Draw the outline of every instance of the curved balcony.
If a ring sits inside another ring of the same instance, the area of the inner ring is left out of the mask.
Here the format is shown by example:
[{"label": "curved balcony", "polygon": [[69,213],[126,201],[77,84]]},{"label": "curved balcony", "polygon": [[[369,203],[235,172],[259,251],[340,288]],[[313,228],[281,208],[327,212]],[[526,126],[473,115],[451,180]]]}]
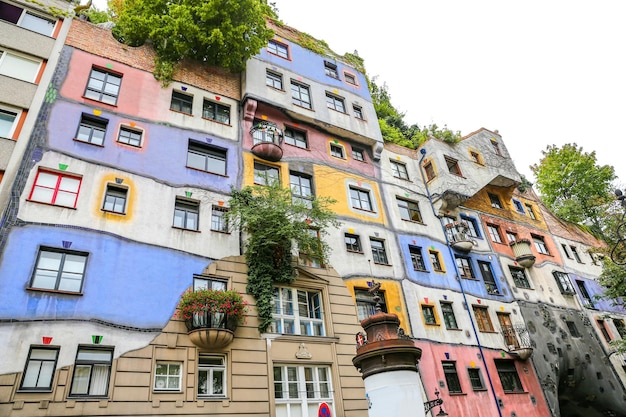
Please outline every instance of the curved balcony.
[{"label": "curved balcony", "polygon": [[207,313],[194,313],[192,318],[185,321],[190,339],[196,346],[205,349],[215,349],[224,347],[230,344],[234,337],[234,332],[238,325],[236,317],[229,317],[222,313],[217,313],[213,314]]},{"label": "curved balcony", "polygon": [[522,266],[526,268],[529,268],[533,266],[536,258],[533,254],[531,250],[530,241],[526,239],[522,239],[509,243],[512,249],[517,262]]},{"label": "curved balcony", "polygon": [[265,121],[262,121],[254,124],[250,131],[253,137],[253,146],[251,150],[253,154],[268,161],[276,162],[280,160],[284,154],[281,146],[283,135],[282,131],[273,123]]},{"label": "curved balcony", "polygon": [[469,228],[465,222],[454,222],[452,223],[446,224],[446,232],[451,245],[454,249],[463,252],[468,252],[477,244],[470,234]]}]

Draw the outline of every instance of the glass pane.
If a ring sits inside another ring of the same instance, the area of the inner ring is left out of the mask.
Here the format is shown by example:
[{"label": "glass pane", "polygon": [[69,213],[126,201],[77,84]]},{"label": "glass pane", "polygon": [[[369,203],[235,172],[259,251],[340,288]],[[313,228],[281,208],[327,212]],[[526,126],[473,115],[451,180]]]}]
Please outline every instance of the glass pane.
[{"label": "glass pane", "polygon": [[188,152],[187,165],[187,166],[202,170],[206,170],[205,165],[206,157],[197,153],[192,152]]},{"label": "glass pane", "polygon": [[223,394],[223,389],[224,375],[223,371],[219,370],[214,370],[213,373],[213,394],[218,395]]},{"label": "glass pane", "polygon": [[37,267],[39,269],[55,270],[58,271],[60,267],[61,260],[63,255],[62,253],[45,251],[40,252],[40,256]]},{"label": "glass pane", "polygon": [[107,350],[91,349],[81,349],[77,356],[77,360],[85,361],[102,362],[111,362],[112,356],[112,352]]},{"label": "glass pane", "polygon": [[84,268],[86,258],[84,256],[80,255],[67,254],[65,258],[63,269],[64,272],[79,273],[83,274]]},{"label": "glass pane", "polygon": [[168,377],[168,388],[173,389],[178,389],[180,380],[178,376],[170,376],[172,377]]},{"label": "glass pane", "polygon": [[31,196],[30,199],[34,201],[46,202],[47,203],[52,203],[54,193],[54,189],[47,188],[35,187]]},{"label": "glass pane", "polygon": [[13,128],[13,124],[16,118],[17,114],[12,112],[8,112],[0,110],[0,137],[7,137]]},{"label": "glass pane", "polygon": [[22,387],[29,388],[38,386],[37,377],[38,379],[39,372],[42,362],[38,361],[34,361],[30,360],[23,379]]},{"label": "glass pane", "polygon": [[109,373],[110,365],[93,365],[91,385],[89,394],[95,396],[102,396],[106,395],[108,389]]},{"label": "glass pane", "polygon": [[30,82],[34,81],[40,66],[40,62],[35,61],[11,54],[5,53],[3,61],[0,64],[0,73],[10,77],[16,78],[25,81]]},{"label": "glass pane", "polygon": [[[276,417],[287,417],[289,416],[288,411],[288,405],[286,404],[276,404]],[[283,398],[277,396],[274,398]]]},{"label": "glass pane", "polygon": [[44,172],[40,172],[38,175],[36,185],[44,187],[55,188],[59,178],[59,176],[57,175],[52,174]]},{"label": "glass pane", "polygon": [[196,230],[198,227],[198,214],[196,213],[187,213],[187,228],[190,229]]},{"label": "glass pane", "polygon": [[36,288],[55,289],[57,277],[57,271],[53,271],[37,270],[35,276],[33,280],[32,286]]},{"label": "glass pane", "polygon": [[87,394],[88,392],[89,379],[91,371],[91,367],[87,365],[76,365],[75,367],[73,380],[72,385],[71,394]]},{"label": "glass pane", "polygon": [[44,35],[49,36],[53,33],[55,22],[33,15],[29,13],[25,13],[20,24],[21,27],[31,30]]},{"label": "glass pane", "polygon": [[209,372],[206,370],[199,370],[198,375],[198,393],[199,395],[208,394],[208,387],[207,380],[208,382]]},{"label": "glass pane", "polygon": [[76,202],[76,199],[77,195],[73,193],[63,192],[61,191],[57,193],[57,195],[54,204],[64,206],[70,207],[74,207]]},{"label": "glass pane", "polygon": [[56,360],[57,350],[49,349],[34,349],[31,351],[30,358],[31,360],[35,359],[39,359]]},{"label": "glass pane", "polygon": [[175,210],[174,217],[174,226],[177,227],[183,228],[184,226],[184,221],[185,215],[184,211],[180,210]]},{"label": "glass pane", "polygon": [[80,292],[81,288],[82,278],[82,274],[63,273],[60,280],[58,287],[59,290],[76,292]]}]

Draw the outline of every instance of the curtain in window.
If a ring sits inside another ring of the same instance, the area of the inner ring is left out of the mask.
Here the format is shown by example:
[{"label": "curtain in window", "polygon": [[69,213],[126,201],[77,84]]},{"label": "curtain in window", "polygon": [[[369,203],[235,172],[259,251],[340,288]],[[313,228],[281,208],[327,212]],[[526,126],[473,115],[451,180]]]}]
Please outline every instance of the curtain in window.
[{"label": "curtain in window", "polygon": [[109,365],[93,365],[92,378],[91,386],[90,390],[89,395],[96,396],[102,396],[106,395],[107,391],[109,376],[109,372],[110,368]]}]

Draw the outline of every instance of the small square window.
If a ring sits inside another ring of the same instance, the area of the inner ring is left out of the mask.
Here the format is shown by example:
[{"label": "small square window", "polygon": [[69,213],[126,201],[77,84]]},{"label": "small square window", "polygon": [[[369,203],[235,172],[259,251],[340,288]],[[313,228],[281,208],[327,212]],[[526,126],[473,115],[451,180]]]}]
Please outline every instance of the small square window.
[{"label": "small square window", "polygon": [[531,288],[530,284],[523,269],[512,266],[508,266],[515,285],[519,288]]},{"label": "small square window", "polygon": [[266,70],[266,85],[273,88],[280,90],[283,90],[283,82],[282,75],[279,73],[268,70]]},{"label": "small square window", "polygon": [[363,162],[365,161],[364,155],[364,151],[361,149],[352,147],[352,158],[355,160]]},{"label": "small square window", "polygon": [[310,90],[309,86],[300,83],[292,80],[291,83],[292,103],[298,106],[306,108],[311,110],[311,105]]},{"label": "small square window", "polygon": [[501,383],[504,393],[513,392],[523,392],[523,389],[514,361],[510,360],[495,360],[497,371],[500,378]]},{"label": "small square window", "polygon": [[430,250],[429,251],[429,256],[433,270],[439,272],[443,272],[443,270],[440,255],[438,251]]},{"label": "small square window", "polygon": [[357,235],[346,233],[344,238],[346,246],[346,250],[350,252],[355,252],[362,253],[362,249],[360,239],[361,238]]},{"label": "small square window", "polygon": [[537,218],[533,208],[532,205],[528,204],[525,204],[528,215],[531,219],[536,220]]},{"label": "small square window", "polygon": [[37,174],[29,199],[31,201],[35,201],[60,206],[75,208],[79,192],[81,186],[82,178],[77,176],[57,172],[47,171],[40,169]]},{"label": "small square window", "polygon": [[76,134],[76,140],[101,146],[103,145],[108,122],[108,120],[102,118],[89,116],[90,115],[83,114]]},{"label": "small square window", "polygon": [[435,178],[436,175],[435,172],[432,162],[429,161],[425,163],[423,167],[425,172],[427,181],[430,181]]},{"label": "small square window", "polygon": [[457,160],[453,158],[446,156],[445,155],[445,159],[447,167],[450,173],[454,175],[461,176],[462,176],[462,174]]},{"label": "small square window", "polygon": [[340,145],[332,143],[330,145],[330,150],[331,156],[338,158],[345,159],[344,148]]},{"label": "small square window", "polygon": [[447,386],[450,393],[462,393],[462,390],[456,367],[456,362],[450,361],[443,361],[442,364],[446,381]]},{"label": "small square window", "polygon": [[470,158],[472,161],[473,162],[480,165],[484,165],[484,163],[481,154],[476,151],[470,150]]},{"label": "small square window", "polygon": [[198,397],[226,397],[226,366],[224,356],[200,354],[198,360]]},{"label": "small square window", "polygon": [[481,372],[479,368],[468,368],[468,374],[472,388],[475,391],[479,391],[484,390],[486,389],[482,378]]},{"label": "small square window", "polygon": [[182,369],[182,363],[158,362],[156,364],[154,386],[154,390],[159,391],[181,391]]},{"label": "small square window", "polygon": [[551,255],[546,244],[544,237],[536,235],[531,235],[536,249],[539,253],[547,255]]},{"label": "small square window", "polygon": [[525,213],[524,206],[521,201],[514,199],[512,199],[512,201],[516,211],[519,213],[523,214]]},{"label": "small square window", "polygon": [[500,234],[500,230],[499,226],[492,224],[487,224],[487,228],[492,241],[496,243],[502,243],[502,238]]},{"label": "small square window", "polygon": [[176,198],[175,205],[173,226],[178,228],[197,231],[199,227],[198,223],[199,217],[199,202],[178,198]]},{"label": "small square window", "polygon": [[494,139],[492,139],[491,142],[493,150],[496,155],[502,156],[502,154],[499,143]]},{"label": "small square window", "polygon": [[569,278],[569,275],[563,272],[557,271],[553,271],[553,276],[554,276],[558,286],[561,293],[565,295],[573,295],[575,292],[571,282]]},{"label": "small square window", "polygon": [[398,161],[390,160],[391,167],[393,176],[402,179],[407,180],[409,179],[408,172],[406,166],[407,165],[403,163]]},{"label": "small square window", "polygon": [[461,277],[467,279],[475,279],[474,273],[471,265],[470,258],[459,256],[455,256],[457,265],[458,271]]},{"label": "small square window", "polygon": [[290,127],[286,127],[284,131],[284,139],[285,143],[305,149],[308,147],[307,135],[305,131],[295,129]]},{"label": "small square window", "polygon": [[218,103],[205,99],[204,98],[203,105],[203,118],[219,122],[225,124],[230,125],[230,106]]},{"label": "small square window", "polygon": [[31,282],[30,287],[47,290],[53,290],[80,293],[82,288],[85,270],[88,254],[83,252],[71,251],[49,248],[40,248],[36,265]]},{"label": "small square window", "polygon": [[97,68],[92,68],[84,95],[87,98],[103,102],[104,103],[112,105],[116,105],[122,80],[122,76]]},{"label": "small square window", "polygon": [[142,137],[142,131],[134,129],[125,126],[121,126],[120,129],[117,141],[131,146],[137,147],[141,147]]},{"label": "small square window", "polygon": [[105,193],[104,202],[102,210],[104,211],[116,213],[121,214],[125,214],[128,192],[127,188],[118,187],[111,184],[107,184],[106,192]]},{"label": "small square window", "polygon": [[452,303],[448,302],[440,302],[441,309],[443,317],[444,323],[447,329],[458,329],[458,326],[455,315],[453,310]]},{"label": "small square window", "polygon": [[366,289],[354,288],[356,303],[358,320],[361,321],[377,313],[376,306],[378,304],[382,312],[387,313],[387,307],[385,299],[385,292],[381,290],[378,290],[378,295],[380,299],[378,302],[374,301],[374,294]]},{"label": "small square window", "polygon": [[370,241],[374,263],[387,265],[388,263],[384,241],[382,240],[370,238]]},{"label": "small square window", "polygon": [[423,257],[422,248],[420,247],[409,245],[409,252],[412,264],[414,270],[419,271],[425,271],[426,269],[425,262]]},{"label": "small square window", "polygon": [[330,77],[337,79],[339,78],[336,64],[326,61],[324,61],[324,64],[325,74]]},{"label": "small square window", "polygon": [[506,233],[507,239],[509,243],[512,243],[517,241],[517,234],[513,232],[507,231]]},{"label": "small square window", "polygon": [[404,220],[422,223],[422,218],[418,203],[414,201],[409,200],[398,197],[396,197],[397,203],[399,210],[401,219]]},{"label": "small square window", "polygon": [[60,347],[31,347],[21,381],[20,390],[37,391],[51,391]]},{"label": "small square window", "polygon": [[193,106],[193,96],[176,91],[172,91],[172,95],[171,99],[170,110],[176,111],[191,115]]},{"label": "small square window", "polygon": [[229,226],[225,215],[228,211],[228,209],[220,206],[212,206],[212,215],[211,230],[220,232],[225,233],[229,233]]},{"label": "small square window", "polygon": [[369,191],[361,189],[350,187],[350,195],[352,207],[359,210],[373,211],[372,203]]},{"label": "small square window", "polygon": [[500,199],[499,196],[496,195],[491,193],[488,193],[488,196],[490,200],[491,205],[493,208],[502,209],[503,207]]},{"label": "small square window", "polygon": [[194,168],[199,170],[221,175],[226,175],[226,157],[227,151],[223,149],[210,146],[190,140],[188,145],[187,162],[187,167]]},{"label": "small square window", "polygon": [[356,76],[350,73],[344,72],[344,78],[346,83],[353,85],[358,85]]},{"label": "small square window", "polygon": [[333,110],[335,110],[339,112],[344,113],[346,112],[345,107],[344,99],[340,97],[327,92],[326,95],[326,99],[327,107]]},{"label": "small square window", "polygon": [[258,162],[254,162],[254,183],[261,185],[269,185],[275,183],[280,183],[279,168],[273,166],[267,165]]},{"label": "small square window", "polygon": [[356,119],[364,120],[364,116],[363,114],[362,107],[355,105],[353,105],[353,111]]},{"label": "small square window", "polygon": [[470,217],[465,215],[461,215],[461,221],[463,225],[467,228],[467,233],[468,233],[470,237],[480,238],[481,236],[479,232],[479,228],[478,228],[476,219],[474,217]]},{"label": "small square window", "polygon": [[422,313],[424,321],[425,324],[430,325],[437,325],[435,313],[434,308],[434,306],[428,305],[421,305]]},{"label": "small square window", "polygon": [[289,59],[289,55],[288,46],[286,45],[273,40],[268,41],[268,46],[267,48],[269,52],[282,58]]},{"label": "small square window", "polygon": [[209,289],[221,291],[226,291],[227,287],[227,278],[209,276],[207,275],[194,275],[193,280],[193,290],[195,291],[203,289]]},{"label": "small square window", "polygon": [[18,118],[18,112],[11,111],[0,108],[0,137],[7,138],[11,138],[15,132],[16,127]]},{"label": "small square window", "polygon": [[113,354],[112,348],[94,348],[85,346],[79,347],[74,367],[70,393],[70,396],[93,397],[107,397],[108,390]]}]

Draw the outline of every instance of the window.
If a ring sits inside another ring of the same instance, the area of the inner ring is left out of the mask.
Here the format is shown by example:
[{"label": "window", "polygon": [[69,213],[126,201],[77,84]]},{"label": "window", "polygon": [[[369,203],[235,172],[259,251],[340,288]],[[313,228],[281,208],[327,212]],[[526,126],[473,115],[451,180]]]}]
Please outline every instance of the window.
[{"label": "window", "polygon": [[211,230],[220,232],[225,233],[229,233],[229,228],[227,220],[225,216],[229,209],[223,207],[214,205],[212,208]]},{"label": "window", "polygon": [[119,131],[118,142],[126,144],[137,147],[141,147],[142,132],[138,130],[132,129],[128,127],[122,126]]},{"label": "window", "polygon": [[204,99],[203,104],[203,118],[213,120],[225,124],[230,124],[230,106],[221,104],[211,101]]},{"label": "window", "polygon": [[435,172],[432,162],[429,161],[424,164],[424,169],[426,176],[427,181],[430,181],[435,178],[436,175]]},{"label": "window", "polygon": [[284,131],[284,137],[285,143],[302,148],[306,149],[308,147],[307,143],[307,139],[306,132],[288,127],[286,127]]},{"label": "window", "polygon": [[297,172],[290,172],[290,182],[293,202],[302,204],[310,208],[312,207],[312,201],[314,197],[312,187],[312,180],[311,176]]},{"label": "window", "polygon": [[476,219],[472,217],[464,216],[466,215],[461,215],[461,219],[463,224],[468,227],[467,228],[468,234],[472,237],[479,238],[481,237],[477,224]]},{"label": "window", "polygon": [[107,104],[116,105],[122,79],[122,76],[97,68],[92,68],[84,96],[87,98],[103,102]]},{"label": "window", "polygon": [[47,248],[40,248],[36,265],[31,282],[30,287],[48,290],[54,290],[72,292],[78,293],[81,292],[87,258],[87,253]]},{"label": "window", "polygon": [[50,391],[52,388],[52,384],[60,347],[32,347],[31,345],[19,390],[27,390]]},{"label": "window", "polygon": [[368,211],[373,211],[373,209],[369,191],[364,190],[356,188],[350,187],[350,195],[352,207],[356,209]]},{"label": "window", "polygon": [[478,152],[474,151],[470,151],[470,157],[471,161],[480,165],[481,165],[485,164],[483,163],[481,155]]},{"label": "window", "polygon": [[283,84],[282,75],[278,73],[267,70],[266,71],[266,85],[279,90],[283,90]]},{"label": "window", "polygon": [[524,214],[525,213],[524,209],[524,205],[518,200],[514,199],[512,199],[513,204],[517,212]]},{"label": "window", "polygon": [[273,371],[275,405],[276,409],[276,416],[284,417],[289,416],[316,417],[321,404],[326,403],[330,408],[333,415],[333,390],[331,381],[330,368],[325,366],[274,366]]},{"label": "window", "polygon": [[489,314],[487,307],[477,306],[472,306],[478,329],[482,332],[493,332],[494,330]]},{"label": "window", "polygon": [[388,261],[385,247],[384,242],[385,241],[371,238],[370,239],[373,259],[374,263],[381,264],[388,264]]},{"label": "window", "polygon": [[16,124],[15,122],[17,119],[18,113],[0,108],[0,137],[11,138],[14,132]]},{"label": "window", "polygon": [[187,167],[194,168],[203,171],[209,172],[220,175],[226,175],[226,158],[227,152],[226,150],[206,145],[193,141],[189,141],[187,157]]},{"label": "window", "polygon": [[450,393],[462,393],[461,386],[456,368],[456,362],[450,361],[443,361],[442,364],[446,381],[447,386]]},{"label": "window", "polygon": [[567,295],[572,295],[575,293],[573,287],[569,278],[568,274],[558,271],[553,271],[553,274],[556,280],[558,286],[561,293]]},{"label": "window", "polygon": [[87,396],[106,397],[108,393],[108,388],[113,354],[113,350],[100,348],[84,347],[79,346],[74,368],[70,393],[70,396]]},{"label": "window", "polygon": [[273,320],[270,326],[270,333],[292,334],[296,334],[312,336],[325,336],[323,316],[321,291],[309,291],[285,287],[274,287],[273,292]]},{"label": "window", "polygon": [[579,255],[575,246],[570,246],[571,251],[574,258],[578,263],[583,263]]},{"label": "window", "polygon": [[618,333],[622,339],[626,339],[626,325],[623,319],[613,319],[613,323]]},{"label": "window", "polygon": [[531,219],[536,220],[537,218],[534,211],[533,207],[529,204],[525,204],[528,215]]},{"label": "window", "polygon": [[220,277],[216,277],[201,275],[194,275],[193,280],[193,290],[196,291],[201,289],[205,289],[220,290],[225,291],[227,288],[227,278]]},{"label": "window", "polygon": [[454,175],[461,176],[462,176],[462,174],[457,160],[453,158],[446,156],[445,155],[445,159],[447,167],[450,173]]},{"label": "window", "polygon": [[193,96],[176,91],[172,91],[172,95],[171,99],[170,110],[181,112],[187,114],[192,114],[193,102]]},{"label": "window", "polygon": [[441,263],[440,256],[438,251],[430,250],[429,251],[429,255],[431,263],[433,270],[439,272],[443,272],[442,264]]},{"label": "window", "polygon": [[422,248],[420,247],[409,245],[409,251],[414,271],[415,270],[425,271],[426,269],[424,259],[422,253]]},{"label": "window", "polygon": [[[357,310],[358,320],[361,321],[375,314],[376,314],[376,303],[374,300],[374,295],[369,291],[365,289],[355,289],[355,294]],[[387,309],[385,300],[384,291],[379,290],[378,295],[380,299],[378,302],[382,312],[387,312]]]},{"label": "window", "polygon": [[346,83],[353,85],[358,85],[357,83],[356,76],[352,74],[344,72],[344,78]]},{"label": "window", "polygon": [[363,114],[362,107],[355,105],[353,105],[353,111],[356,119],[364,120],[364,116]]},{"label": "window", "polygon": [[3,75],[31,83],[35,82],[41,66],[41,61],[39,60],[29,58],[25,56],[0,50],[0,74]]},{"label": "window", "polygon": [[199,397],[226,397],[226,371],[225,358],[222,356],[200,354],[198,360],[198,389],[197,393]]},{"label": "window", "polygon": [[594,308],[594,304],[592,298],[587,290],[584,282],[580,280],[575,280],[581,297],[583,302],[584,306],[588,308]]},{"label": "window", "polygon": [[337,79],[339,78],[337,69],[337,65],[327,61],[324,61],[324,65],[325,73],[326,75]]},{"label": "window", "polygon": [[261,185],[268,185],[276,182],[280,182],[279,175],[279,170],[277,167],[266,165],[255,161],[254,166],[254,183]]},{"label": "window", "polygon": [[104,202],[102,210],[105,211],[121,214],[125,213],[127,197],[128,195],[128,189],[115,186],[111,184],[107,184],[107,188],[105,194]]},{"label": "window", "polygon": [[273,40],[268,41],[268,46],[267,48],[270,53],[274,54],[286,59],[289,59],[288,47],[286,45]]},{"label": "window", "polygon": [[506,233],[507,239],[509,243],[512,243],[517,241],[517,234],[513,232],[507,231]]},{"label": "window", "polygon": [[[313,239],[309,245],[303,246],[304,249],[299,250],[298,259],[298,264],[306,266],[316,268],[321,268],[323,264],[321,259],[313,255],[312,251],[318,249],[321,243],[320,238],[319,230],[314,228],[310,228],[306,231]],[[317,247],[313,246],[316,245]]]},{"label": "window", "polygon": [[48,36],[52,35],[56,22],[47,19],[34,14],[14,5],[4,2],[0,2],[0,19],[12,23],[29,30]]},{"label": "window", "polygon": [[345,159],[344,150],[344,148],[340,145],[335,144],[331,143],[330,146],[330,150],[331,156],[338,158]]},{"label": "window", "polygon": [[488,196],[490,200],[491,205],[493,208],[502,209],[503,207],[500,199],[499,196],[496,195],[491,193],[488,193]]},{"label": "window", "polygon": [[468,279],[475,279],[474,273],[471,265],[470,258],[459,256],[455,256],[456,260],[457,267],[459,271],[460,277]]},{"label": "window", "polygon": [[362,253],[362,249],[360,239],[361,238],[357,235],[346,233],[344,237],[346,246],[346,250],[350,252],[355,252]]},{"label": "window", "polygon": [[500,234],[500,230],[498,226],[496,225],[491,224],[487,224],[487,228],[492,241],[496,243],[502,243],[502,239]]},{"label": "window", "polygon": [[570,253],[567,245],[563,243],[564,244],[561,244],[563,251],[568,259],[573,259]]},{"label": "window", "polygon": [[515,267],[513,266],[509,266],[510,272],[515,285],[520,288],[531,288],[531,287],[524,271],[524,269]]},{"label": "window", "polygon": [[399,178],[407,180],[409,179],[407,169],[405,164],[401,162],[390,160],[391,167],[393,176],[397,178]]},{"label": "window", "polygon": [[493,149],[496,155],[502,156],[501,150],[498,142],[494,139],[492,139],[491,142]]},{"label": "window", "polygon": [[577,329],[577,328],[574,322],[572,321],[566,321],[566,324],[570,333],[572,337],[576,338],[580,338],[582,336],[581,335]]},{"label": "window", "polygon": [[30,201],[34,201],[61,206],[75,208],[81,184],[83,178],[62,173],[46,171],[40,169],[37,174],[29,199]]},{"label": "window", "polygon": [[597,325],[603,336],[606,341],[607,342],[611,342],[612,338],[605,325],[605,321],[601,319],[596,319]]},{"label": "window", "polygon": [[514,361],[510,360],[495,360],[495,363],[502,387],[505,393],[508,392],[523,392],[522,386]]},{"label": "window", "polygon": [[434,308],[434,306],[428,305],[421,305],[422,312],[424,320],[424,323],[428,325],[437,325],[435,313]]},{"label": "window", "polygon": [[345,108],[344,99],[327,92],[326,95],[326,99],[327,107],[334,110],[344,113],[346,112]]},{"label": "window", "polygon": [[175,203],[173,226],[179,228],[190,230],[198,230],[199,226],[198,224],[199,216],[199,204],[198,202],[176,198]]},{"label": "window", "polygon": [[358,161],[364,162],[365,160],[364,155],[364,151],[361,149],[352,147],[352,158]]},{"label": "window", "polygon": [[108,123],[108,120],[100,118],[89,116],[83,113],[76,135],[76,139],[80,141],[102,146],[104,142],[105,135]]},{"label": "window", "polygon": [[541,236],[535,235],[531,235],[536,249],[539,253],[549,255],[550,253],[546,245],[544,238]]},{"label": "window", "polygon": [[161,391],[181,391],[182,367],[182,363],[170,362],[157,362],[156,365],[154,385],[154,390]]},{"label": "window", "polygon": [[447,329],[458,329],[458,326],[455,315],[453,310],[452,303],[446,302],[440,302],[441,309],[444,322]]},{"label": "window", "polygon": [[476,391],[485,390],[484,381],[483,383],[481,372],[479,368],[468,368],[468,374],[471,385],[473,390]]},{"label": "window", "polygon": [[396,197],[397,202],[400,213],[401,219],[411,221],[422,223],[422,218],[420,210],[417,202]]},{"label": "window", "polygon": [[496,283],[490,263],[482,261],[478,261],[479,269],[483,278],[484,283],[488,293],[493,294],[500,294],[499,290]]},{"label": "window", "polygon": [[309,109],[311,109],[311,103],[309,87],[305,85],[292,80],[291,83],[292,103],[299,106]]}]

